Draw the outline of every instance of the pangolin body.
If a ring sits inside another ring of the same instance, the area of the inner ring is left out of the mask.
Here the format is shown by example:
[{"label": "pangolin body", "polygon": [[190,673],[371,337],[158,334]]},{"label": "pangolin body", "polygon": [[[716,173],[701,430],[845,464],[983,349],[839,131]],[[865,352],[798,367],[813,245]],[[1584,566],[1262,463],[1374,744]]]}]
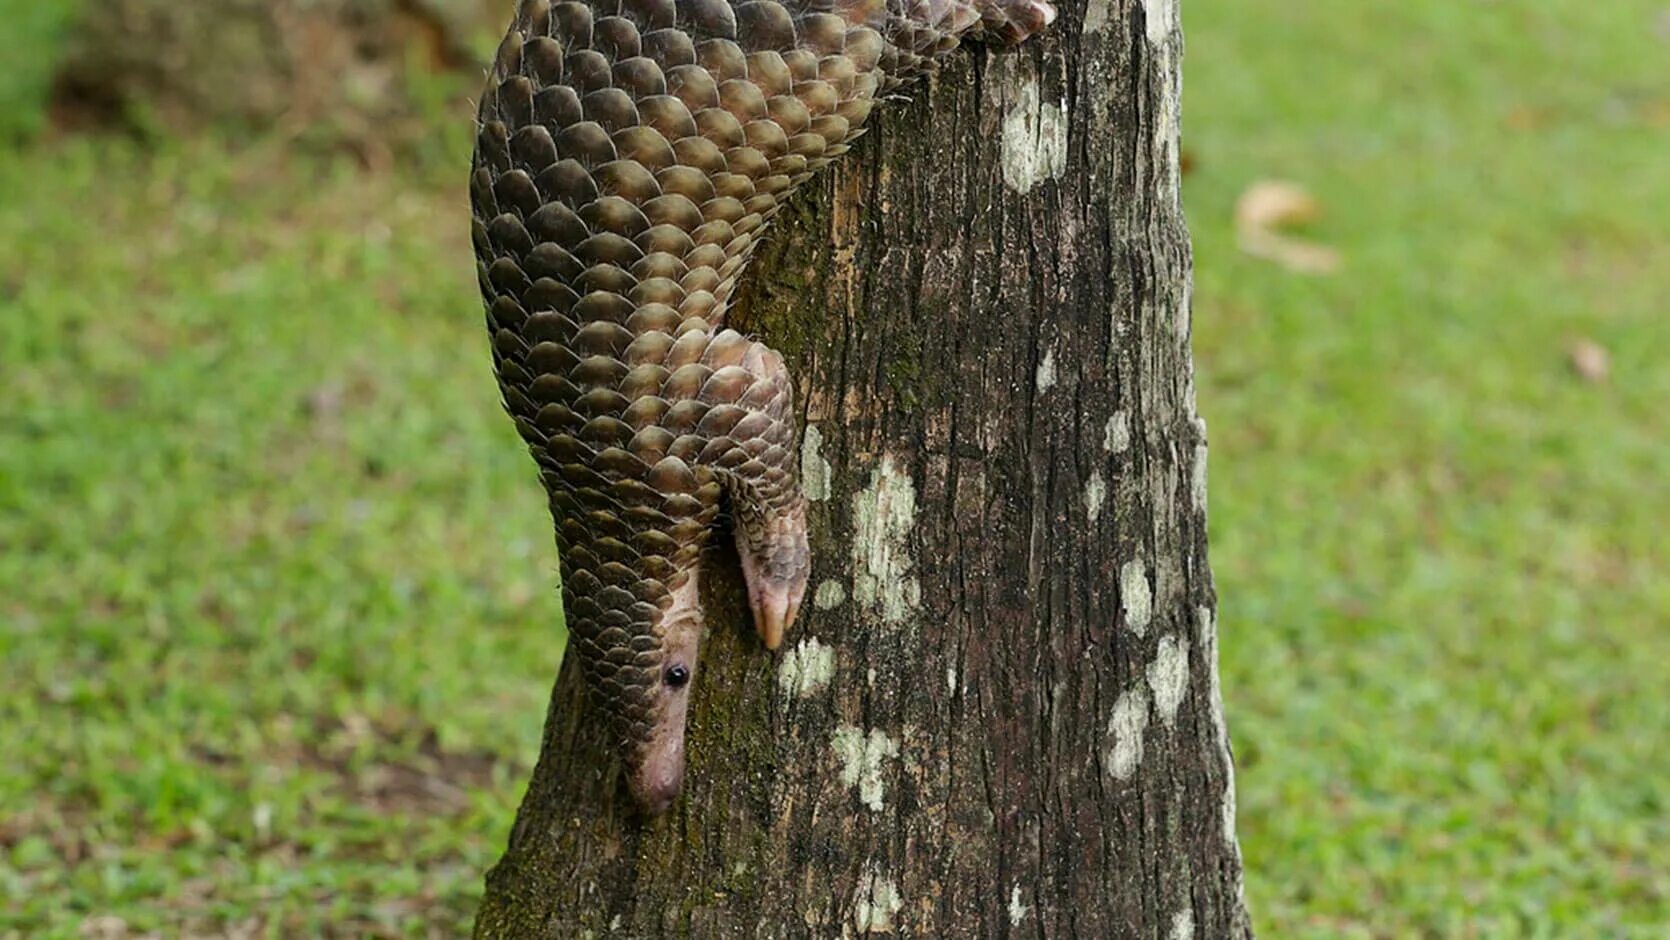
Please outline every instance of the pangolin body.
[{"label": "pangolin body", "polygon": [[725,327],[726,306],[766,226],[795,188],[849,147],[877,99],[932,65],[967,33],[1016,42],[1053,19],[1053,8],[1034,0],[524,0],[495,60],[480,106],[472,180],[473,236],[495,366],[505,406],[540,467],[556,528],[567,627],[594,699],[621,745],[629,788],[646,812],[664,811],[682,785],[685,713],[702,625],[697,595],[698,558],[726,495],[758,632],[775,649],[799,609],[810,567],[804,505],[795,467],[791,383],[776,352]]}]

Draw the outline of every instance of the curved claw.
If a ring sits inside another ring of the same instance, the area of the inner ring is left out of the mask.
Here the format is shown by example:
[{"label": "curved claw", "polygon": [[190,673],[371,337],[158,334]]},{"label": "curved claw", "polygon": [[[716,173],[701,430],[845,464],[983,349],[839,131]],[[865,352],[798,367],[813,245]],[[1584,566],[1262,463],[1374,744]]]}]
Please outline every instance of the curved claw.
[{"label": "curved claw", "polygon": [[756,629],[765,647],[773,651],[779,647],[786,632],[794,623],[803,600],[810,571],[810,557],[803,504],[790,511],[772,515],[751,527],[746,522],[737,529],[738,549]]},{"label": "curved claw", "polygon": [[806,580],[803,574],[799,579],[784,582],[748,574],[749,563],[745,560],[744,568],[749,584],[749,597],[756,629],[765,647],[774,651],[779,647],[786,632],[794,623],[804,596]]}]

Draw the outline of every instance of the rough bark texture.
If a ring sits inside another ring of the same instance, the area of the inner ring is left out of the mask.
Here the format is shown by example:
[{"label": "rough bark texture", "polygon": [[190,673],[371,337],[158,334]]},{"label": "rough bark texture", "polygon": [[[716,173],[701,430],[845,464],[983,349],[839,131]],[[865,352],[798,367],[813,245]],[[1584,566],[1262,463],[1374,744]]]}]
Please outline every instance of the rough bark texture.
[{"label": "rough bark texture", "polygon": [[1094,0],[1069,6],[1041,44],[997,55],[978,50],[959,57],[909,105],[888,108],[865,143],[782,219],[732,323],[786,352],[803,412],[802,469],[812,509],[813,600],[776,658],[759,649],[729,549],[714,553],[705,586],[710,625],[693,698],[685,795],[670,814],[648,825],[634,818],[603,728],[589,717],[577,671],[566,665],[556,685],[541,756],[504,857],[489,875],[478,937],[833,936],[1250,937],[1241,891],[1230,756],[1216,681],[1215,601],[1206,556],[1204,426],[1195,415],[1188,345],[1189,244],[1179,202],[1177,132],[1181,43],[1175,3]]}]

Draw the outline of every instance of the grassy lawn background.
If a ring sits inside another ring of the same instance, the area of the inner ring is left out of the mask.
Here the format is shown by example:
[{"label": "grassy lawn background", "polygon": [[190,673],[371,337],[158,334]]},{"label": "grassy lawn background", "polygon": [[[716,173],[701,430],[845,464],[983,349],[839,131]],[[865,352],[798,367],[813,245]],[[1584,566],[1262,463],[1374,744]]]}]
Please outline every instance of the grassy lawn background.
[{"label": "grassy lawn background", "polygon": [[[1670,26],[1659,3],[1191,2],[1185,129],[1198,169],[1186,192],[1198,246],[1197,340],[1202,409],[1212,427],[1212,552],[1222,600],[1224,686],[1239,765],[1241,826],[1253,914],[1268,936],[1670,937],[1670,536],[1670,211]],[[1226,221],[1237,193],[1260,177],[1293,178],[1311,187],[1327,214],[1308,234],[1343,251],[1344,269],[1329,279],[1302,278],[1237,254]],[[1567,365],[1567,345],[1585,337],[1611,350],[1611,382],[1587,384]]]},{"label": "grassy lawn background", "polygon": [[[1669,493],[1670,267],[1670,30],[1656,1],[1499,3],[1188,0],[1187,196],[1198,249],[1196,332],[1202,408],[1212,427],[1213,556],[1223,602],[1223,680],[1237,752],[1249,902],[1267,937],[1659,937],[1670,929],[1670,703]],[[263,148],[71,140],[0,152],[0,761],[0,935],[65,936],[120,920],[135,932],[248,927],[273,935],[454,933],[465,926],[526,778],[561,640],[549,525],[531,467],[495,404],[454,178],[384,178]],[[1341,250],[1345,266],[1331,277],[1303,277],[1238,252],[1229,219],[1238,194],[1267,177],[1303,182],[1326,211],[1306,235]],[[33,131],[55,18],[38,13],[0,43],[0,137]],[[1611,351],[1609,382],[1581,381],[1565,352],[1579,338]],[[49,5],[0,0],[0,14]]]}]

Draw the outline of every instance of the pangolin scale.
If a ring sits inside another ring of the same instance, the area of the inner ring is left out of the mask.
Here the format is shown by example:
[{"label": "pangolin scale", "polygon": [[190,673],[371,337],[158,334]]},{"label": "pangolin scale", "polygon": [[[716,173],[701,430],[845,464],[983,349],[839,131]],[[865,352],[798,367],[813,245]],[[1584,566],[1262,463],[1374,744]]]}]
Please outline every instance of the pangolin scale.
[{"label": "pangolin scale", "polygon": [[726,307],[760,238],[791,192],[850,146],[877,100],[928,69],[966,35],[1015,43],[1053,20],[1053,7],[1037,0],[523,0],[494,62],[480,105],[471,187],[474,244],[495,368],[504,404],[539,465],[555,523],[567,627],[593,699],[620,744],[630,791],[650,815],[666,810],[682,785],[685,718],[703,621],[697,597],[698,558],[727,497],[756,625],[766,646],[775,649],[800,606],[810,568],[804,503],[795,466],[792,386],[779,354],[725,326]]}]

